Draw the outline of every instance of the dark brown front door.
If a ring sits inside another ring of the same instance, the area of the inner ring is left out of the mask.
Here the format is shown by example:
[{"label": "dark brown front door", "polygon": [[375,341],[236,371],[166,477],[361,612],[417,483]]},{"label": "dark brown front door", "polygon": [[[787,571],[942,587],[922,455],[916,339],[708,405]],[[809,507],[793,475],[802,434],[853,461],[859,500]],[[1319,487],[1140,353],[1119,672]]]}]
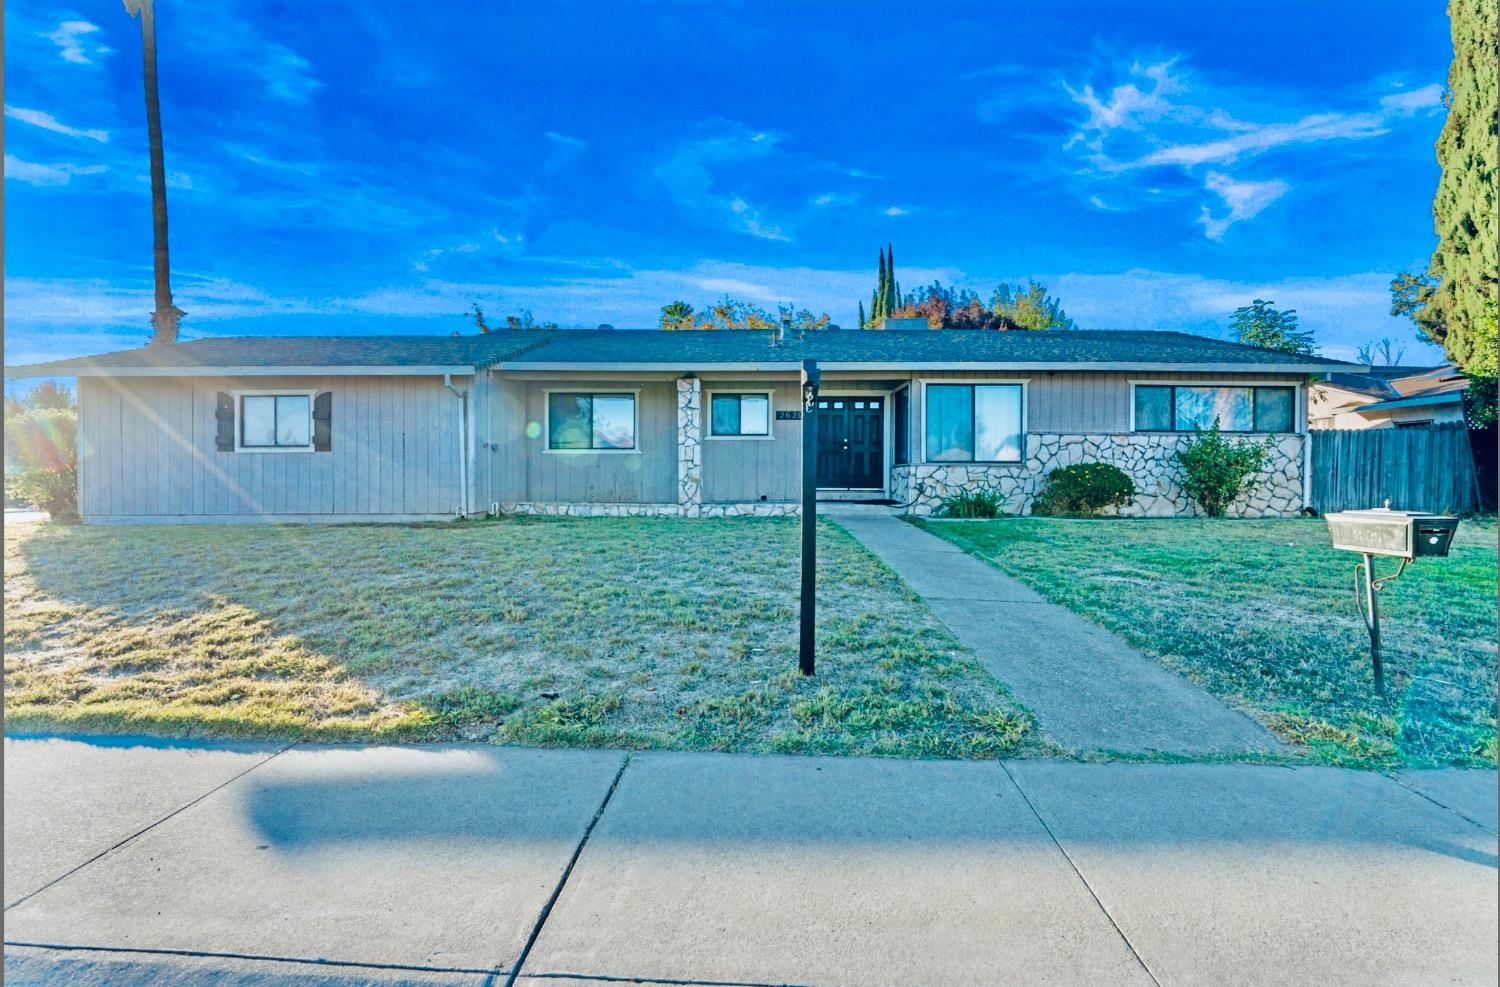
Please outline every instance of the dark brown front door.
[{"label": "dark brown front door", "polygon": [[823,488],[883,489],[884,398],[824,397],[818,399],[818,431],[817,486]]}]

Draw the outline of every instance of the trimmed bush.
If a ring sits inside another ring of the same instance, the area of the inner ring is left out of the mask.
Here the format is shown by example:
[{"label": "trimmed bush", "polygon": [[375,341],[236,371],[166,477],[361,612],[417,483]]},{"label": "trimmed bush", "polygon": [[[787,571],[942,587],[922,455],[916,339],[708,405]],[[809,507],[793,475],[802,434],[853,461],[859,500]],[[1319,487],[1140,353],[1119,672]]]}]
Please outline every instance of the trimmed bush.
[{"label": "trimmed bush", "polygon": [[1052,516],[1095,516],[1107,509],[1123,507],[1137,495],[1137,488],[1131,477],[1121,469],[1111,464],[1092,462],[1059,467],[1048,474],[1043,487],[1032,505],[1032,514]]},{"label": "trimmed bush", "polygon": [[963,490],[944,498],[937,515],[947,518],[972,519],[993,518],[1004,516],[1003,501],[1000,495],[996,492]]},{"label": "trimmed bush", "polygon": [[1269,436],[1263,442],[1231,441],[1222,436],[1217,418],[1212,428],[1206,431],[1198,430],[1188,445],[1177,453],[1176,457],[1186,473],[1183,485],[1186,492],[1208,517],[1221,517],[1228,506],[1241,494],[1254,488],[1257,482],[1255,476],[1263,470],[1274,442]]},{"label": "trimmed bush", "polygon": [[6,456],[5,490],[7,495],[49,512],[54,520],[77,520],[76,488],[77,484],[76,411],[71,408],[46,408],[19,409],[8,407],[4,425]]}]

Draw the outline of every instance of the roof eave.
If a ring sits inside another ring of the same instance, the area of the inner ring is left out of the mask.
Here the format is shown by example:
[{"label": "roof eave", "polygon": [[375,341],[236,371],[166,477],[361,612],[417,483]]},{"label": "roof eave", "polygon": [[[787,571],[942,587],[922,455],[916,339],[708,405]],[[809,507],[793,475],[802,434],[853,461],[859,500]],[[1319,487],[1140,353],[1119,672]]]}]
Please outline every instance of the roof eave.
[{"label": "roof eave", "polygon": [[474,365],[324,365],[117,367],[94,364],[72,367],[42,364],[5,368],[6,379],[20,379],[62,377],[187,377],[276,376],[414,376],[471,375],[475,373]]},{"label": "roof eave", "polygon": [[[1129,372],[1184,372],[1286,374],[1326,373],[1335,370],[1362,372],[1368,369],[1340,363],[1256,364],[1215,362],[1200,363],[1123,361],[1080,361],[1058,362],[1021,361],[818,361],[819,369],[827,371],[911,372],[980,370],[1040,372],[1070,370]],[[801,369],[801,359],[784,361],[717,362],[711,361],[500,361],[490,368],[497,371],[691,372],[702,370],[754,372],[780,372]]]}]

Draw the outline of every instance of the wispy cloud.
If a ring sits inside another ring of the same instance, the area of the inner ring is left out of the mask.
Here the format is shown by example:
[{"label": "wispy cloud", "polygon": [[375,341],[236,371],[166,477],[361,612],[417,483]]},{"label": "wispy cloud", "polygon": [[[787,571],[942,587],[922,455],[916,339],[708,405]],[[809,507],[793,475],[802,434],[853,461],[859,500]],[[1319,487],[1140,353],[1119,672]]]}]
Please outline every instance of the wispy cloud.
[{"label": "wispy cloud", "polygon": [[1435,113],[1443,108],[1443,87],[1435,83],[1417,89],[1395,93],[1384,97],[1380,101],[1381,108],[1388,114],[1394,116],[1409,116],[1421,113]]},{"label": "wispy cloud", "polygon": [[548,130],[543,134],[547,139],[556,143],[574,147],[582,148],[587,146],[587,142],[580,138],[564,134],[554,130]]},{"label": "wispy cloud", "polygon": [[[1124,209],[1160,204],[1163,168],[1201,188],[1204,196],[1198,199],[1199,221],[1208,239],[1221,240],[1230,227],[1258,215],[1289,192],[1292,184],[1283,177],[1232,175],[1227,169],[1260,158],[1286,163],[1286,155],[1321,144],[1370,140],[1390,133],[1393,119],[1408,117],[1441,103],[1441,88],[1435,85],[1385,96],[1375,107],[1307,112],[1278,104],[1274,94],[1246,92],[1195,76],[1186,69],[1181,58],[1137,58],[1124,67],[1114,64],[1095,73],[1125,77],[1103,89],[1091,82],[1076,86],[1063,84],[1067,97],[1083,115],[1062,150],[1082,158],[1083,195],[1097,208]],[[1206,174],[1197,169],[1217,166]]]},{"label": "wispy cloud", "polygon": [[891,205],[883,210],[883,214],[888,217],[903,217],[910,214],[910,209],[895,205]]},{"label": "wispy cloud", "polygon": [[769,131],[749,129],[737,123],[717,122],[708,126],[707,135],[681,143],[672,155],[655,169],[656,178],[662,183],[678,206],[691,213],[718,218],[735,230],[757,238],[776,241],[790,241],[790,237],[781,227],[766,219],[763,207],[752,202],[744,192],[726,190],[719,173],[733,173],[747,162],[763,160],[771,154],[781,139],[780,135]]},{"label": "wispy cloud", "polygon": [[99,26],[87,21],[77,20],[62,21],[55,30],[42,34],[45,38],[56,45],[63,60],[76,64],[91,64],[94,56],[108,55],[112,50],[107,46],[93,43],[92,36],[102,30]]},{"label": "wispy cloud", "polygon": [[73,177],[101,174],[109,170],[103,164],[81,165],[70,163],[54,163],[48,164],[26,161],[7,153],[4,158],[5,178],[40,187],[69,185]]},{"label": "wispy cloud", "polygon": [[16,107],[7,104],[3,107],[5,116],[42,129],[70,137],[88,139],[103,143],[109,141],[109,131],[101,129],[82,129],[63,124],[50,114],[43,111]]},{"label": "wispy cloud", "polygon": [[1278,180],[1260,182],[1238,181],[1221,172],[1209,172],[1205,177],[1205,188],[1219,196],[1228,210],[1227,215],[1215,217],[1207,205],[1203,205],[1200,220],[1210,240],[1221,240],[1229,227],[1238,222],[1252,218],[1289,191],[1288,183]]}]

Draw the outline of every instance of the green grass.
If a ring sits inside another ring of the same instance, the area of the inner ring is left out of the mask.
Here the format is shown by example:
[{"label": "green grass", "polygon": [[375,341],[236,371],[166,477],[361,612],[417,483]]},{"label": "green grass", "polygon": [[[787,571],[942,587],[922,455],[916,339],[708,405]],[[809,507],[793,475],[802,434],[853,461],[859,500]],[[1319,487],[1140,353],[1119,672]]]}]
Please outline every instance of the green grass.
[{"label": "green grass", "polygon": [[[1380,594],[1387,694],[1383,699],[1374,692],[1366,629],[1355,610],[1354,566],[1358,556],[1331,548],[1323,520],[1023,520],[917,523],[1007,572],[1052,600],[1116,632],[1147,655],[1256,715],[1283,738],[1304,746],[1312,760],[1369,767],[1496,764],[1496,525],[1494,519],[1464,520],[1449,558],[1418,561]],[[1380,572],[1394,572],[1396,562],[1385,560]]]},{"label": "green grass", "polygon": [[5,709],[11,730],[58,729],[234,737],[421,740],[460,739],[552,745],[976,757],[1015,753],[1037,745],[1030,717],[883,564],[832,524],[820,527],[819,674],[809,680],[796,671],[797,522],[783,519],[508,519],[495,522],[408,526],[87,527],[21,524],[6,531]]}]

